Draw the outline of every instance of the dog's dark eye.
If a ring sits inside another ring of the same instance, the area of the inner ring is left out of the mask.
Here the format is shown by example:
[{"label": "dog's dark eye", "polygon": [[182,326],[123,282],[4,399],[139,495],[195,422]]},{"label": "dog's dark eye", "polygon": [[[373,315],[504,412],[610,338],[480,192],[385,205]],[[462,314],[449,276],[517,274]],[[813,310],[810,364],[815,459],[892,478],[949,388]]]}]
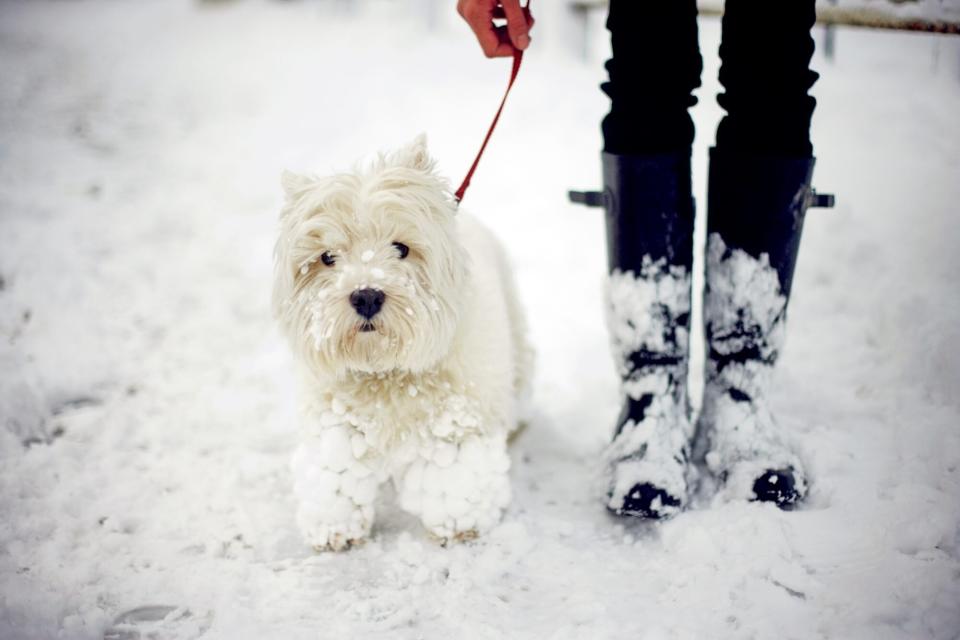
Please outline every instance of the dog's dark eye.
[{"label": "dog's dark eye", "polygon": [[333,255],[328,251],[326,251],[321,254],[320,258],[324,265],[329,266],[333,266],[335,263],[335,259]]},{"label": "dog's dark eye", "polygon": [[409,247],[402,243],[398,242],[394,242],[393,246],[398,250],[400,259],[403,259],[407,257],[409,253]]}]

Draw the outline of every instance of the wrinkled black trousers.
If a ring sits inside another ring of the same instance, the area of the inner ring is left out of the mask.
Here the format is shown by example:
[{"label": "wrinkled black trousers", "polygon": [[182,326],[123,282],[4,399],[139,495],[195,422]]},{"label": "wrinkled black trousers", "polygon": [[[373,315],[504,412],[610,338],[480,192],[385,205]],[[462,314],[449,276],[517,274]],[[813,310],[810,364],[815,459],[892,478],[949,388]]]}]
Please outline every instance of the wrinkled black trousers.
[{"label": "wrinkled black trousers", "polygon": [[[717,100],[726,113],[717,129],[716,148],[729,152],[806,157],[813,155],[809,132],[815,101],[807,92],[819,76],[808,67],[815,47],[809,31],[815,22],[814,0],[726,0],[722,26],[720,81],[724,90]],[[691,94],[700,84],[702,64],[698,41],[696,0],[610,0],[607,27],[611,33],[613,55],[606,65],[610,80],[601,86],[611,100],[611,110],[602,123],[605,151],[620,154],[643,154],[668,152],[691,147],[694,137],[694,125],[688,111],[698,100]]]}]

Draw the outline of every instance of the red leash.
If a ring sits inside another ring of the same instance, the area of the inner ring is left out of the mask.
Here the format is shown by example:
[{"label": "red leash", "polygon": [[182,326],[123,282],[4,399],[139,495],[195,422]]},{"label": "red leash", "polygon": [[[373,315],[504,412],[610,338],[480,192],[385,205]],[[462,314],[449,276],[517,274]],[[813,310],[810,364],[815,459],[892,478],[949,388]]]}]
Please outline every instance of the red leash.
[{"label": "red leash", "polygon": [[476,169],[495,128],[505,104],[507,98],[517,76],[520,68],[523,56],[523,50],[514,49],[513,62],[512,69],[508,85],[500,105],[484,139],[481,147],[473,163],[460,186],[455,193],[455,198],[458,204],[462,201],[466,190],[470,184],[471,179]]}]

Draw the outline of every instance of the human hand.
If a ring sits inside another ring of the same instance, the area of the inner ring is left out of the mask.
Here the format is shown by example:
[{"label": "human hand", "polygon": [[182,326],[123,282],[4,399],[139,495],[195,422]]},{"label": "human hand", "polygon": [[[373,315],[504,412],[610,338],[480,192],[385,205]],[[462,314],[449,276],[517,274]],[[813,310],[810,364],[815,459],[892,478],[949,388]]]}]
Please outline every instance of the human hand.
[{"label": "human hand", "polygon": [[[530,43],[529,31],[535,23],[528,7],[522,7],[519,0],[458,0],[457,10],[473,31],[487,58],[512,56],[516,51],[526,49]],[[493,21],[506,19],[506,26],[498,26]]]}]

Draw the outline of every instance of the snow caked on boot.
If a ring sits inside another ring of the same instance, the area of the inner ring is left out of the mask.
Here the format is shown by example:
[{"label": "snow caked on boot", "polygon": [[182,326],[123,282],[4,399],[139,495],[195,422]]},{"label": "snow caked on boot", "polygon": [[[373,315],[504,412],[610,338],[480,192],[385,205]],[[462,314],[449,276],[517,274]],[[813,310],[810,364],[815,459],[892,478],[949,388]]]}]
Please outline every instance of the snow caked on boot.
[{"label": "snow caked on boot", "polygon": [[672,515],[684,507],[688,498],[687,470],[692,429],[687,392],[688,350],[691,292],[692,240],[694,212],[690,181],[690,155],[688,151],[655,155],[628,155],[603,153],[604,195],[610,275],[607,292],[607,317],[615,362],[622,379],[623,407],[606,454],[610,476],[606,507],[618,515],[660,518]]},{"label": "snow caked on boot", "polygon": [[708,352],[703,406],[698,425],[696,453],[721,483],[720,493],[728,498],[767,501],[787,509],[805,496],[809,484],[802,464],[782,434],[768,406],[767,395],[775,365],[783,345],[787,307],[805,212],[809,206],[832,206],[832,196],[817,196],[810,188],[814,160],[717,153],[715,148],[711,153],[709,181],[704,319]]}]

